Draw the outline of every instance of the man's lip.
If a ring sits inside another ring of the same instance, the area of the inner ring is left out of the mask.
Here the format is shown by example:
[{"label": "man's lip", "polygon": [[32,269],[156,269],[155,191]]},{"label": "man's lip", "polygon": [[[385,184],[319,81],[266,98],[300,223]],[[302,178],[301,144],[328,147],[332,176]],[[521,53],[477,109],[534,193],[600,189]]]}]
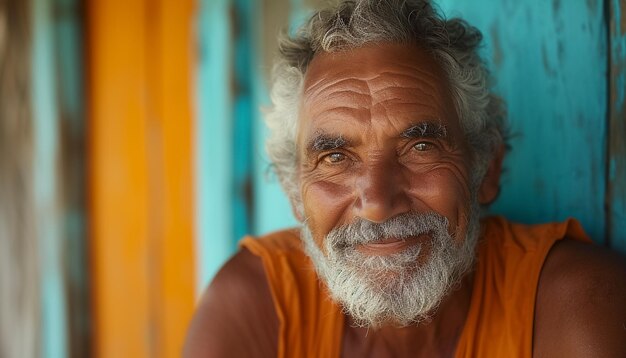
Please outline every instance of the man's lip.
[{"label": "man's lip", "polygon": [[357,245],[356,250],[366,255],[371,255],[382,256],[394,254],[405,250],[411,246],[417,244],[424,235],[420,235],[418,236],[413,236],[405,238],[390,238],[370,243]]}]

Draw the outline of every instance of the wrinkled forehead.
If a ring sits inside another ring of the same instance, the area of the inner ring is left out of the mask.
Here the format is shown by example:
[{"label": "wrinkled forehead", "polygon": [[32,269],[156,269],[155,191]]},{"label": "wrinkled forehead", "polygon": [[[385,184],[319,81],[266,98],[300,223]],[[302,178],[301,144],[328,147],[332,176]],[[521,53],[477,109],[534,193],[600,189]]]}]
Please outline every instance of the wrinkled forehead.
[{"label": "wrinkled forehead", "polygon": [[373,44],[365,47],[334,53],[320,53],[312,60],[305,75],[299,116],[300,120],[299,129],[308,128],[314,122],[343,121],[347,118],[359,117],[368,120],[395,117],[402,118],[411,117],[418,121],[421,117],[443,121],[446,126],[456,127],[458,122],[446,75],[439,64],[432,55],[417,45],[399,44]]},{"label": "wrinkled forehead", "polygon": [[332,53],[324,52],[315,55],[305,73],[303,89],[304,99],[317,93],[328,85],[340,80],[349,78],[364,80],[371,80],[383,74],[394,74],[393,79],[398,85],[409,87],[425,80],[437,85],[432,88],[436,95],[444,96],[449,92],[447,79],[444,71],[434,57],[421,46],[412,44],[375,43],[359,48]]}]

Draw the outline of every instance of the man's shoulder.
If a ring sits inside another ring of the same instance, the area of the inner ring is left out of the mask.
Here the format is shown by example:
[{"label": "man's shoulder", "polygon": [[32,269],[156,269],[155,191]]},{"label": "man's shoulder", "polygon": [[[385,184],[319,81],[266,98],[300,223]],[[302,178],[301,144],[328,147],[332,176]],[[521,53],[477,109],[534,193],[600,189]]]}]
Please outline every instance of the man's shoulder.
[{"label": "man's shoulder", "polygon": [[189,329],[185,346],[185,357],[221,356],[237,356],[260,357],[276,356],[279,323],[272,294],[271,281],[278,281],[273,275],[284,273],[278,267],[286,262],[304,262],[305,255],[302,249],[298,229],[292,228],[273,232],[259,237],[247,236],[239,242],[240,249],[220,270],[202,296]]},{"label": "man's shoulder", "polygon": [[[233,256],[220,270],[202,296],[188,331],[184,351],[184,357],[225,356],[245,356],[256,357],[275,356],[277,347],[278,322],[262,260],[244,247]],[[255,344],[240,344],[246,342]]]},{"label": "man's shoulder", "polygon": [[564,356],[577,357],[615,356],[616,353],[626,354],[626,262],[623,257],[604,248],[588,243],[567,239],[556,242],[552,247],[543,266],[538,286],[535,317],[535,352],[538,357],[556,352]]}]

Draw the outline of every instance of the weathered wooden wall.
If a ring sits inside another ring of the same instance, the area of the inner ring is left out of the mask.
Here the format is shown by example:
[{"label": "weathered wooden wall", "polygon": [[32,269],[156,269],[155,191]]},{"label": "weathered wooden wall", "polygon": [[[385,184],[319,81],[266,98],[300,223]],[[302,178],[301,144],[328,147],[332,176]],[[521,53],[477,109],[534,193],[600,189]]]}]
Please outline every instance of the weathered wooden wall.
[{"label": "weathered wooden wall", "polygon": [[[243,233],[259,234],[295,224],[289,204],[270,170],[264,147],[265,131],[258,108],[268,103],[266,82],[278,30],[301,23],[311,8],[326,0],[198,0],[194,8],[193,1],[103,0],[85,2],[89,10],[83,14],[80,0],[0,1],[0,356],[82,357],[87,356],[177,356],[196,295],[231,254]],[[484,55],[497,80],[496,90],[507,100],[514,134],[501,196],[491,210],[522,222],[538,222],[577,217],[596,241],[626,253],[626,0],[500,0],[441,0],[441,9],[449,16],[463,16],[485,33]],[[88,45],[86,58],[81,57],[83,40]],[[89,85],[83,86],[83,64]]]},{"label": "weathered wooden wall", "polygon": [[561,220],[571,216],[578,218],[594,240],[604,243],[606,239],[607,214],[605,208],[606,182],[606,148],[608,89],[607,67],[608,63],[607,30],[604,13],[604,4],[600,1],[572,0],[567,1],[555,0],[549,2],[537,0],[515,1],[504,0],[496,3],[485,1],[466,2],[447,0],[441,3],[446,14],[462,16],[482,30],[485,36],[484,54],[497,81],[496,89],[506,100],[513,133],[512,148],[505,162],[507,172],[503,178],[501,196],[491,210],[513,219],[530,223]]},{"label": "weathered wooden wall", "polygon": [[195,143],[196,191],[197,195],[196,208],[196,253],[198,278],[197,285],[198,293],[202,290],[224,261],[235,249],[232,205],[233,199],[232,172],[232,159],[233,155],[232,140],[233,134],[231,125],[233,112],[232,84],[233,52],[230,46],[232,39],[232,30],[231,7],[228,0],[199,1],[197,17],[198,53],[196,92],[196,128]]},{"label": "weathered wooden wall", "polygon": [[50,18],[49,31],[52,35],[53,52],[52,56],[54,79],[54,84],[51,92],[57,104],[58,150],[58,167],[60,178],[57,188],[62,201],[61,222],[61,273],[63,277],[63,299],[66,306],[66,316],[57,318],[64,320],[66,338],[61,338],[56,331],[60,328],[59,324],[49,327],[44,335],[66,340],[65,354],[57,353],[45,353],[49,357],[61,357],[65,356],[78,358],[88,356],[90,352],[91,321],[89,285],[88,252],[85,173],[86,169],[85,140],[86,130],[84,83],[84,66],[83,43],[84,31],[82,2],[78,0],[55,0],[50,2],[46,16]]},{"label": "weathered wooden wall", "polygon": [[626,0],[607,0],[609,35],[609,79],[610,89],[609,102],[608,167],[606,172],[608,189],[606,198],[607,214],[607,235],[609,246],[626,253]]},{"label": "weathered wooden wall", "polygon": [[33,185],[33,152],[34,130],[31,89],[31,68],[30,63],[32,38],[31,1],[20,1],[0,0],[0,357],[23,357],[27,358],[39,356],[41,352],[40,339],[40,301],[39,244],[36,230],[37,224],[35,196]]},{"label": "weathered wooden wall", "polygon": [[176,357],[180,355],[185,331],[194,309],[195,293],[195,270],[193,256],[193,227],[194,223],[193,170],[192,64],[195,57],[192,39],[193,1],[150,0],[103,0],[87,2],[87,31],[88,117],[90,257],[93,324],[93,346],[91,357]]}]

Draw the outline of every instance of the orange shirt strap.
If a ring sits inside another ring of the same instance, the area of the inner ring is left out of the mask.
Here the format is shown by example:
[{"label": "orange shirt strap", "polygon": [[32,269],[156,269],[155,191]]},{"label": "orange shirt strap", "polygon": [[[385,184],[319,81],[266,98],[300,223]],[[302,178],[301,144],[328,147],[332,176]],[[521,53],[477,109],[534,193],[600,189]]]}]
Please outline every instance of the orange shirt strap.
[{"label": "orange shirt strap", "polygon": [[531,357],[535,299],[538,281],[544,261],[550,249],[556,241],[567,238],[583,241],[590,241],[577,221],[571,219],[561,223],[537,225],[525,225],[511,223],[500,217],[487,218],[483,223],[484,235],[478,246],[478,259],[470,309],[458,347],[456,357]]},{"label": "orange shirt strap", "polygon": [[308,257],[304,254],[297,230],[278,232],[259,239],[247,237],[242,240],[240,245],[262,259],[275,306],[276,312],[280,322],[278,347],[279,357],[339,357],[343,332],[343,315],[340,309],[329,297],[323,284],[318,280],[313,266]]}]

